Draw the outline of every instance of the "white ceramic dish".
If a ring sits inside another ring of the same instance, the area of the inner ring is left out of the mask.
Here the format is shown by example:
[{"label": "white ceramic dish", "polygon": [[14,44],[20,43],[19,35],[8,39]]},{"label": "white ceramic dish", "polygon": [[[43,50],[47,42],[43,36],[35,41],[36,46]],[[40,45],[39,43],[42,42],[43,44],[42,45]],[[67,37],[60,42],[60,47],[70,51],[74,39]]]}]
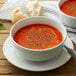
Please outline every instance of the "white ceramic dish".
[{"label": "white ceramic dish", "polygon": [[[10,37],[13,44],[15,48],[16,48],[20,51],[18,51],[22,56],[28,60],[35,61],[42,61],[46,60],[51,59],[54,57],[58,56],[62,51],[61,50],[63,46],[63,44],[66,38],[67,34],[67,33],[64,26],[61,22],[58,21],[53,19],[53,18],[39,16],[37,17],[32,17],[25,19],[21,20],[15,24],[13,26],[10,31]],[[38,24],[36,23],[40,24],[39,23],[43,24],[47,24],[52,26],[58,29],[61,33],[63,37],[63,39],[61,43],[56,46],[55,47],[42,50],[38,50],[26,48],[21,46],[14,41],[13,37],[16,32],[21,28],[30,24]]]},{"label": "white ceramic dish", "polygon": [[75,28],[76,28],[76,17],[73,17],[63,13],[60,9],[60,7],[63,3],[67,1],[68,0],[59,0],[58,5],[58,9],[60,17],[60,18],[62,21],[64,23],[68,26]]},{"label": "white ceramic dish", "polygon": [[[66,49],[62,49],[62,51],[61,55],[51,60],[40,62],[35,62],[29,61],[25,59],[19,54],[17,53],[18,49],[15,48],[12,43],[10,39],[10,37],[8,37],[5,42],[3,47],[3,51],[4,55],[9,62],[15,66],[22,69],[32,71],[46,71],[55,69],[60,67],[70,60],[71,56],[69,54]],[[73,45],[70,39],[68,37],[67,39],[64,44],[65,44],[69,47],[73,49]]]}]

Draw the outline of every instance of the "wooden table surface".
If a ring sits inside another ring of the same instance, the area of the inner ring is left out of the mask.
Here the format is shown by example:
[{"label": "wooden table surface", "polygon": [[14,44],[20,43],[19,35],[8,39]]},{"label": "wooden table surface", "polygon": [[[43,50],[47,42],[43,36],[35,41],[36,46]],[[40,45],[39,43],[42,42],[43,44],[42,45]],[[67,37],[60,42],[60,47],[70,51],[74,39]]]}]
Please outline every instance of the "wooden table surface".
[{"label": "wooden table surface", "polygon": [[[57,69],[52,71],[42,72],[31,72],[22,70],[14,66],[7,61],[3,54],[3,44],[5,40],[8,36],[9,35],[9,31],[12,25],[11,22],[2,20],[0,20],[0,23],[1,21],[4,25],[6,29],[4,30],[0,30],[0,76],[76,76],[76,59],[72,58],[71,58],[69,62],[68,62],[64,65],[61,67]],[[5,2],[7,0],[0,0],[0,7],[2,7],[2,6]],[[74,45],[74,46],[76,50],[76,45]]]}]

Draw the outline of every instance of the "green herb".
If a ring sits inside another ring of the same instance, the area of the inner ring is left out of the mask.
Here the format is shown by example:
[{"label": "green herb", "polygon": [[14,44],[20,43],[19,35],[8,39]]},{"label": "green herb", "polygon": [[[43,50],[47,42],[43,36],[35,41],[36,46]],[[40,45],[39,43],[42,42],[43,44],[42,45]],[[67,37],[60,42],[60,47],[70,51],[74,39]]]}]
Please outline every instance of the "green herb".
[{"label": "green herb", "polygon": [[37,42],[39,42],[39,40],[34,41]]},{"label": "green herb", "polygon": [[74,11],[74,7],[73,9],[70,5],[68,8],[72,13]]},{"label": "green herb", "polygon": [[0,23],[0,30],[4,30],[5,28],[3,23]]},{"label": "green herb", "polygon": [[71,8],[70,11],[73,12],[74,10],[75,9]]},{"label": "green herb", "polygon": [[68,6],[67,9],[71,9],[71,6]]}]

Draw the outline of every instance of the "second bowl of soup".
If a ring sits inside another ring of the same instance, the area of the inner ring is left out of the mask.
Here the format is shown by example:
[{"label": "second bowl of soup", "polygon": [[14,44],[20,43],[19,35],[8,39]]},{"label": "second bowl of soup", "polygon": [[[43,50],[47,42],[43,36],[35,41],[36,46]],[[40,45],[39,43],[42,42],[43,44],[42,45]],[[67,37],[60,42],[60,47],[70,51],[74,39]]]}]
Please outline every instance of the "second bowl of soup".
[{"label": "second bowl of soup", "polygon": [[68,26],[75,28],[76,28],[76,0],[59,0],[58,5],[58,9],[60,14],[59,14],[62,21],[64,23]]}]

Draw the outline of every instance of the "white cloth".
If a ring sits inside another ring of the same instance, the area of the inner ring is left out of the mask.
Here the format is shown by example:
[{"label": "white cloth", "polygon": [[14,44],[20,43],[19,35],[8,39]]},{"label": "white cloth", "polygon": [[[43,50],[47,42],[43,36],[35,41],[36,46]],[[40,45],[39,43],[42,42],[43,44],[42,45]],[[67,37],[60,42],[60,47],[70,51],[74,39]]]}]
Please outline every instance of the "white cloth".
[{"label": "white cloth", "polygon": [[[25,7],[28,2],[28,0],[7,0],[3,6],[0,10],[0,19],[11,20],[11,14],[12,10],[16,7],[20,7],[23,12],[23,13],[27,13],[26,8]],[[57,1],[41,1],[43,2],[39,2],[44,6],[44,10],[42,14],[43,15],[45,16],[46,14],[48,17],[52,17],[53,14],[54,18],[56,15],[56,18],[58,13],[57,8]],[[76,44],[76,29],[74,28],[66,27],[67,31],[68,31],[68,35],[75,44]],[[53,12],[54,9],[55,12]],[[58,18],[59,18],[59,17],[58,16]]]}]

